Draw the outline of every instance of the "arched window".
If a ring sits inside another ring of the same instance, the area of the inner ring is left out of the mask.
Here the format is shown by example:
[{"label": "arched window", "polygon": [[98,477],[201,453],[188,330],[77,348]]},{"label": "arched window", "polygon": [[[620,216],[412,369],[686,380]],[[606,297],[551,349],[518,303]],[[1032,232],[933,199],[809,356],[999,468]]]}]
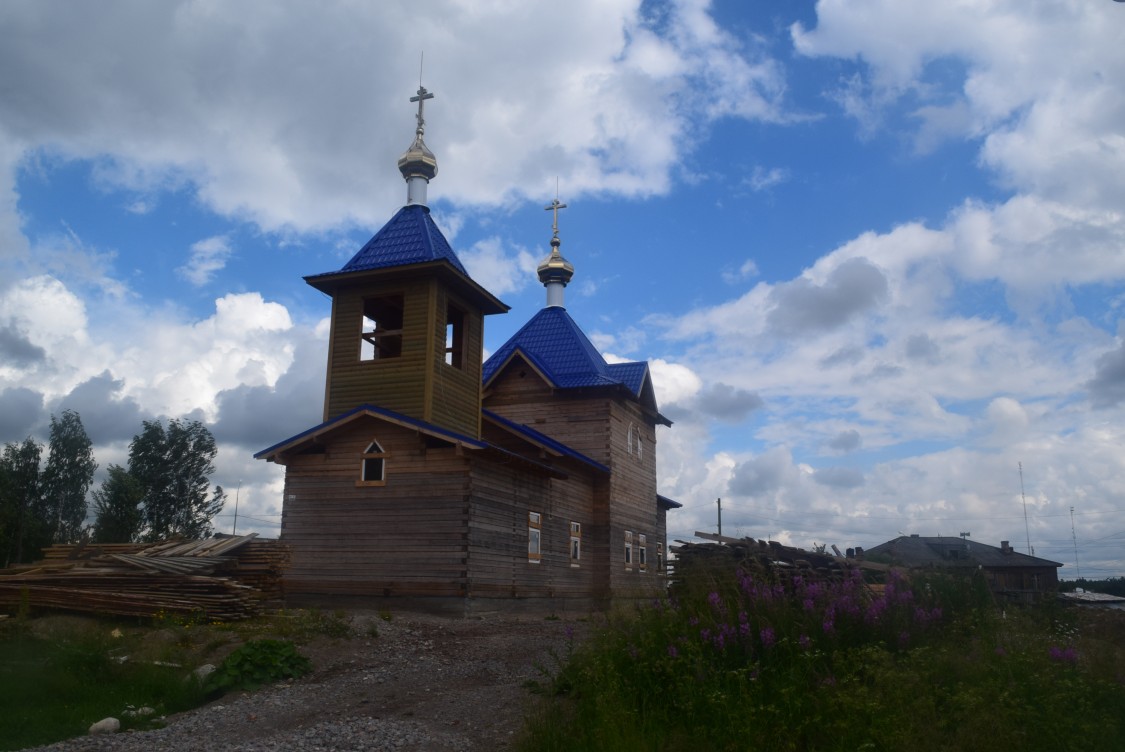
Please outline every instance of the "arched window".
[{"label": "arched window", "polygon": [[373,439],[364,452],[362,458],[361,482],[368,484],[381,484],[385,482],[385,461],[387,454],[378,442]]}]

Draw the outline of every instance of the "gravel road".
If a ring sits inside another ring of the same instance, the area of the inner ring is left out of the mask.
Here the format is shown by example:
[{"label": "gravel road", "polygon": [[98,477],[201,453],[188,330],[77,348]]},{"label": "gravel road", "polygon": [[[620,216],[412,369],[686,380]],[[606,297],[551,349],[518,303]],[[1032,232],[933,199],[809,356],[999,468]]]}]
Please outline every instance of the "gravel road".
[{"label": "gravel road", "polygon": [[[587,624],[506,616],[480,619],[458,619],[416,614],[397,614],[388,622],[373,614],[354,612],[350,617],[359,637],[334,640],[322,638],[301,648],[312,659],[314,671],[299,680],[250,693],[228,695],[211,704],[168,718],[165,729],[83,737],[35,749],[62,752],[152,752],[156,750],[213,752],[302,751],[337,750],[455,752],[509,750],[521,729],[523,715],[534,698],[523,685],[530,679],[542,678],[542,669],[557,666],[557,660],[587,628]],[[371,625],[379,632],[375,638],[367,636]]]}]

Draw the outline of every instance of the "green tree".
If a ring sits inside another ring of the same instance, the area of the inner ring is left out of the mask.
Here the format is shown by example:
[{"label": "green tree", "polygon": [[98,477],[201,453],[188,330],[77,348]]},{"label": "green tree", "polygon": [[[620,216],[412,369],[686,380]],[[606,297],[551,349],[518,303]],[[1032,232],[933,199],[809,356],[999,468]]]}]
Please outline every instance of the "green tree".
[{"label": "green tree", "polygon": [[64,410],[61,419],[51,416],[51,422],[48,459],[41,480],[41,485],[45,516],[44,522],[51,532],[51,540],[56,543],[72,543],[79,539],[87,512],[87,493],[92,483],[97,464],[94,460],[92,445],[78,413],[72,410]]},{"label": "green tree", "polygon": [[0,551],[5,566],[37,558],[44,542],[49,539],[42,515],[43,507],[39,483],[39,468],[43,446],[28,436],[23,443],[6,443],[0,458],[0,475],[4,476],[0,487],[0,533],[3,537],[0,543],[3,547]]},{"label": "green tree", "polygon": [[171,419],[166,430],[159,421],[144,421],[142,432],[130,443],[129,472],[142,487],[143,539],[153,541],[178,535],[190,538],[206,538],[212,531],[211,520],[223,507],[225,494],[219,485],[210,493],[209,477],[215,470],[214,461],[217,451],[213,436],[200,421],[183,421]]},{"label": "green tree", "polygon": [[141,504],[144,494],[140,482],[124,468],[112,463],[108,468],[108,474],[101,487],[93,492],[93,501],[96,518],[93,530],[93,540],[97,543],[123,543],[134,542],[138,539],[142,523],[142,513]]}]

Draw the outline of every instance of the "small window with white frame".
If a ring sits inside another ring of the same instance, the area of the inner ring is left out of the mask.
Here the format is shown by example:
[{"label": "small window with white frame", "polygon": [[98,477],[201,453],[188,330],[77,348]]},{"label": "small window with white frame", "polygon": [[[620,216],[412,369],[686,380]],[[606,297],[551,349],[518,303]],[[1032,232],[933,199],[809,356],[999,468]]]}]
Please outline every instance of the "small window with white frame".
[{"label": "small window with white frame", "polygon": [[647,539],[645,534],[638,534],[638,561],[639,569],[643,572],[647,570]]},{"label": "small window with white frame", "polygon": [[377,441],[373,440],[367,447],[362,455],[361,468],[361,476],[356,485],[384,485],[386,478],[386,459],[388,455]]},{"label": "small window with white frame", "polygon": [[542,555],[542,535],[541,514],[537,512],[528,512],[528,559],[529,563],[540,563]]},{"label": "small window with white frame", "polygon": [[664,572],[664,547],[663,542],[657,542],[657,572]]},{"label": "small window with white frame", "polygon": [[576,567],[580,565],[581,553],[581,524],[573,521],[570,524],[570,563],[572,567]]},{"label": "small window with white frame", "polygon": [[626,570],[627,569],[631,570],[633,565],[633,533],[630,531],[624,531],[624,558]]}]

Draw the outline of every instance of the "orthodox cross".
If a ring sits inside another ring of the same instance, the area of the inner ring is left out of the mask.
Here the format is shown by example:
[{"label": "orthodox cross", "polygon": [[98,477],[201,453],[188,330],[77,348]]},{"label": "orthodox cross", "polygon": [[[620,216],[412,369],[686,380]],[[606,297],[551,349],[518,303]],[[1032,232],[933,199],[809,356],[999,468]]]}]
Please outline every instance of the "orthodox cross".
[{"label": "orthodox cross", "polygon": [[552,202],[552,203],[545,208],[545,210],[553,210],[554,214],[553,221],[553,233],[556,238],[558,235],[558,211],[561,209],[568,208],[566,204],[560,202],[557,196]]},{"label": "orthodox cross", "polygon": [[417,122],[417,128],[416,132],[418,136],[422,136],[424,132],[424,102],[425,100],[434,98],[434,94],[430,92],[424,87],[420,85],[416,96],[411,97],[409,101],[418,103],[418,112],[416,116]]}]

